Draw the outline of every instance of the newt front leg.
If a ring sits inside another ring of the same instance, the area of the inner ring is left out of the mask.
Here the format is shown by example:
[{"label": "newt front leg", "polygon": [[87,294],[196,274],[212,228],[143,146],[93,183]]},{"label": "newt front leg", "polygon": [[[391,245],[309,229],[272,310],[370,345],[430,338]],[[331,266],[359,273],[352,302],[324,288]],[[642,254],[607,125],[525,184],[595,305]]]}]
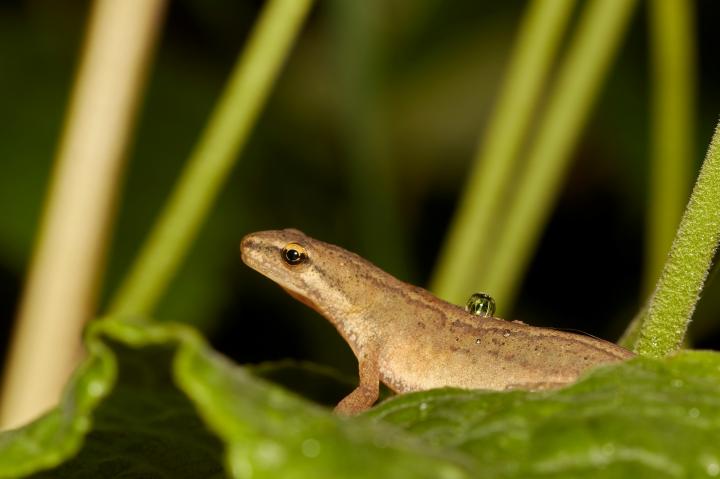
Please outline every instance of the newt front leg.
[{"label": "newt front leg", "polygon": [[363,355],[358,359],[359,373],[359,386],[337,404],[334,410],[337,413],[343,415],[354,415],[370,408],[377,400],[379,396],[379,389],[380,375],[377,354],[372,353]]}]

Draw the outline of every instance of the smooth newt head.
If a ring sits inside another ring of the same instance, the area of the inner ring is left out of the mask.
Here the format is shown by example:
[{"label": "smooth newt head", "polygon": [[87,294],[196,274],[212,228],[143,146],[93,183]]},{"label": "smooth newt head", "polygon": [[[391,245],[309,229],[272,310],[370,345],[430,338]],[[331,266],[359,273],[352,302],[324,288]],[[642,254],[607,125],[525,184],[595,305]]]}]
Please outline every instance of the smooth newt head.
[{"label": "smooth newt head", "polygon": [[314,239],[295,229],[285,229],[257,232],[246,235],[242,240],[240,246],[242,260],[247,265],[277,283],[292,296],[328,317],[333,316],[338,311],[328,311],[328,305],[338,309],[350,302],[338,285],[337,265],[344,263],[335,251],[329,252],[327,244]]},{"label": "smooth newt head", "polygon": [[293,229],[255,232],[247,235],[241,240],[240,248],[242,261],[252,268],[284,287],[289,287],[298,292],[302,292],[304,282],[317,258],[312,254],[313,250],[312,239],[300,231]]}]

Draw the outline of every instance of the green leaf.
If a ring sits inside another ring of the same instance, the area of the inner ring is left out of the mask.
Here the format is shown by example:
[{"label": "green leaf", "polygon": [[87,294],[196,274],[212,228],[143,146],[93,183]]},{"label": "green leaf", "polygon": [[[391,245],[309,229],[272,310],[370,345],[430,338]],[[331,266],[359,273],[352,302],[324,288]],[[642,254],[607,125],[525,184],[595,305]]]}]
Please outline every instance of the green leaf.
[{"label": "green leaf", "polygon": [[664,361],[640,358],[621,364],[599,368],[584,380],[562,390],[538,393],[515,391],[507,393],[453,390],[436,390],[395,397],[365,415],[379,422],[393,423],[439,447],[456,449],[473,457],[482,467],[482,477],[605,477],[612,478],[711,477],[720,475],[720,354],[702,351],[682,353]]},{"label": "green leaf", "polygon": [[223,462],[230,477],[246,478],[365,477],[369,475],[457,479],[469,477],[460,457],[425,445],[397,429],[360,419],[345,419],[258,378],[211,350],[194,330],[183,325],[101,320],[89,325],[86,341],[89,355],[67,387],[61,405],[22,429],[0,433],[0,477],[79,477],[223,477]]},{"label": "green leaf", "polygon": [[92,427],[78,455],[54,469],[32,475],[36,478],[70,477],[90,479],[108,477],[216,478],[224,477],[222,442],[200,420],[191,401],[175,386],[171,373],[171,366],[175,348],[169,345],[131,349],[120,343],[113,343],[112,348],[119,361],[118,377],[110,395],[106,397],[92,415]]},{"label": "green leaf", "polygon": [[334,369],[311,362],[290,360],[281,360],[267,362],[247,367],[253,374],[279,385],[315,402],[331,407],[336,404],[356,387],[357,378],[346,378]]},{"label": "green leaf", "polygon": [[0,434],[0,477],[73,478],[148,477],[327,478],[399,477],[403,478],[654,477],[710,477],[720,475],[720,353],[688,352],[663,360],[641,358],[595,370],[579,382],[562,390],[542,392],[491,392],[442,389],[394,397],[358,418],[343,418],[284,389],[257,377],[258,373],[290,383],[292,370],[304,375],[293,387],[313,395],[317,390],[305,381],[338,395],[346,386],[330,372],[301,364],[274,364],[249,368],[239,367],[212,350],[195,330],[179,324],[119,321],[107,318],[90,324],[85,343],[90,354],[69,383],[60,406],[27,426]]}]

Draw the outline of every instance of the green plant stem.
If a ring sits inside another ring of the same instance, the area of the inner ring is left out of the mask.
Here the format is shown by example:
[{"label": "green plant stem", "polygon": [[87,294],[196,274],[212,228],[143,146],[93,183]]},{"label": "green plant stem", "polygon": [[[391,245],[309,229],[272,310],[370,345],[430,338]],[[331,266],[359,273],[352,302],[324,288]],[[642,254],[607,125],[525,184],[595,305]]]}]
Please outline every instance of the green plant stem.
[{"label": "green plant stem", "polygon": [[502,208],[502,200],[509,190],[513,165],[540,97],[541,90],[551,66],[574,5],[575,0],[533,0],[526,11],[511,58],[506,80],[487,131],[478,148],[470,175],[459,205],[446,239],[430,287],[439,296],[456,303],[463,303],[474,290],[475,284],[481,284],[486,262],[486,248],[492,236]]},{"label": "green plant stem", "polygon": [[0,401],[0,422],[3,427],[12,427],[28,421],[49,408],[59,398],[62,388],[80,357],[80,341],[84,325],[95,313],[97,294],[101,280],[106,248],[114,217],[115,201],[134,124],[136,110],[144,90],[147,67],[155,49],[157,34],[161,27],[165,5],[165,0],[96,0],[93,5],[82,55],[58,149],[42,220],[11,343]]},{"label": "green plant stem", "polygon": [[649,295],[661,272],[684,208],[690,187],[692,160],[692,141],[694,130],[694,107],[695,59],[693,2],[653,0],[649,2],[650,38],[652,57],[652,146],[646,244],[646,255],[644,277],[644,291]]},{"label": "green plant stem", "polygon": [[635,344],[639,337],[641,325],[642,325],[647,315],[647,306],[645,305],[636,313],[618,341],[619,345],[627,349],[633,349]]},{"label": "green plant stem", "polygon": [[147,314],[152,311],[169,284],[200,228],[211,206],[245,143],[278,73],[294,42],[312,4],[312,0],[269,0],[265,6],[256,25],[203,134],[193,152],[166,206],[131,270],[111,303],[111,312],[117,314]]},{"label": "green plant stem", "polygon": [[[652,145],[646,243],[646,256],[643,282],[645,294],[650,294],[661,272],[677,228],[687,196],[689,188],[694,126],[695,82],[695,58],[693,5],[689,2],[653,0],[649,3],[649,26],[652,57],[653,92],[652,99]],[[638,339],[641,326],[647,314],[646,304],[631,321],[619,341],[620,346],[632,349]]]},{"label": "green plant stem", "polygon": [[636,2],[632,0],[617,1],[593,0],[587,4],[566,58],[560,68],[557,81],[546,111],[539,121],[540,126],[536,139],[529,149],[526,168],[520,179],[514,186],[515,195],[509,208],[505,225],[496,233],[498,245],[482,284],[498,301],[498,308],[507,310],[511,307],[522,275],[548,216],[570,162],[571,154],[589,115],[591,108],[628,24]]},{"label": "green plant stem", "polygon": [[380,20],[388,7],[382,2],[365,2],[354,0],[335,0],[329,4],[335,60],[337,67],[337,90],[341,96],[342,114],[340,127],[345,148],[350,207],[360,254],[369,258],[396,276],[408,279],[410,275],[406,242],[406,218],[400,213],[397,197],[396,164],[393,160],[388,139],[387,114],[383,106],[381,96],[385,72],[386,32],[382,29]]},{"label": "green plant stem", "polygon": [[648,304],[647,315],[640,328],[640,334],[635,346],[635,351],[640,354],[653,357],[663,357],[676,351],[681,344],[691,318],[710,267],[720,236],[720,124],[716,129],[704,162],[682,219],[670,252],[655,290]]}]

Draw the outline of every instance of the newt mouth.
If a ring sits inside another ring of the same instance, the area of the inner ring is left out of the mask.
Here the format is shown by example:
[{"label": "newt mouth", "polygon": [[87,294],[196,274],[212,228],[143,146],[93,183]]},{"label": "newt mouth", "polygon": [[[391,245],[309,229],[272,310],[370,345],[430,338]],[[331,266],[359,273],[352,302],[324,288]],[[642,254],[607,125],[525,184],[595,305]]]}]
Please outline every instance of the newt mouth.
[{"label": "newt mouth", "polygon": [[241,258],[244,263],[250,266],[249,261],[249,253],[255,243],[254,239],[252,237],[252,233],[243,237],[240,243],[240,248]]},{"label": "newt mouth", "polygon": [[269,245],[260,238],[258,238],[256,233],[252,233],[243,237],[240,243],[241,260],[248,266],[260,272],[259,266],[262,262],[261,260],[264,250],[270,249],[272,245]]}]

